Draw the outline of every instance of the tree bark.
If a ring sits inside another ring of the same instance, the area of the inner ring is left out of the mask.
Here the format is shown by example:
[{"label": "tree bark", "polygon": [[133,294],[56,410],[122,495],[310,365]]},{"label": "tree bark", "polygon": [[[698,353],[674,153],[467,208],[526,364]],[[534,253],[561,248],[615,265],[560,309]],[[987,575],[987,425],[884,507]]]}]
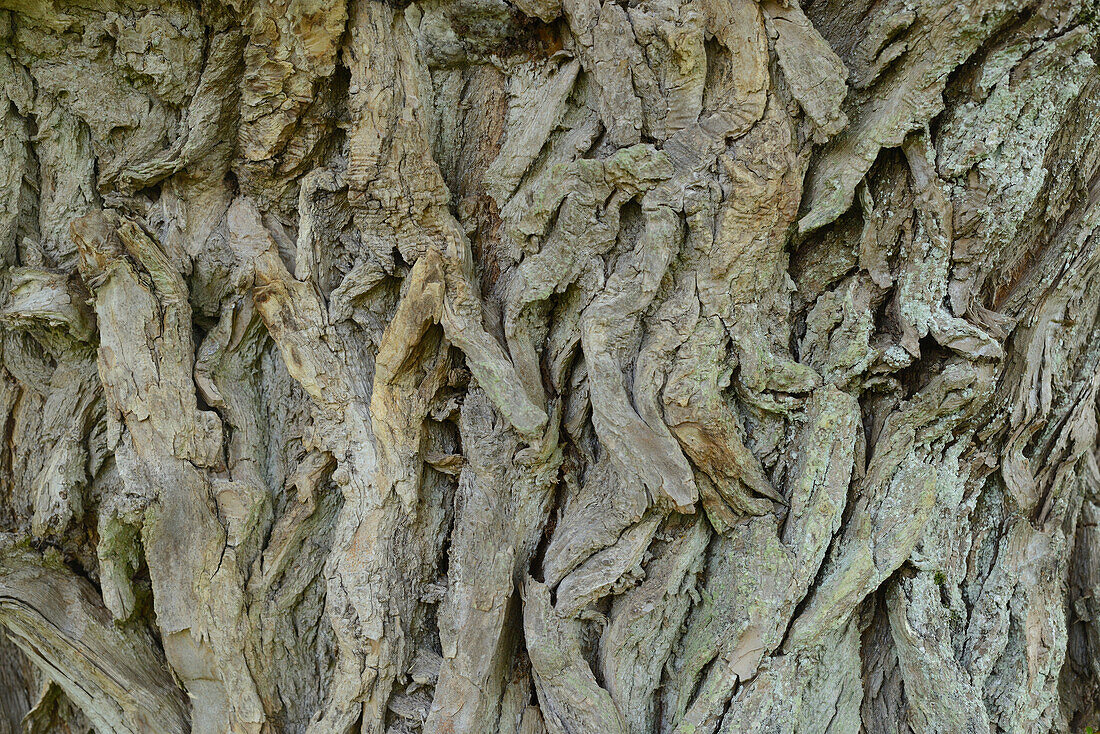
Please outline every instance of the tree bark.
[{"label": "tree bark", "polygon": [[0,0],[0,732],[587,734],[1078,732],[1100,725],[1100,70],[1100,10],[1094,1],[785,0]]}]

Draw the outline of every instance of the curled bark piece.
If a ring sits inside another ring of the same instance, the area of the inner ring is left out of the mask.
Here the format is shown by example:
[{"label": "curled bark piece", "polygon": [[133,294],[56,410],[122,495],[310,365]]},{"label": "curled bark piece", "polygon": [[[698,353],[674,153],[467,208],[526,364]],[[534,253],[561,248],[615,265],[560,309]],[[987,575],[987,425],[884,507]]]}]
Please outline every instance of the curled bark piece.
[{"label": "curled bark piece", "polygon": [[[79,247],[82,277],[93,286],[100,333],[99,372],[110,408],[127,429],[115,446],[121,474],[134,495],[148,497],[151,503],[143,519],[142,534],[166,656],[196,704],[194,731],[214,731],[227,720],[247,731],[258,731],[266,717],[244,658],[241,629],[243,589],[233,554],[226,555],[226,530],[211,509],[211,478],[205,469],[218,463],[222,448],[221,422],[214,413],[198,409],[192,372],[194,350],[186,284],[158,244],[132,222],[95,212],[74,223],[73,234]],[[212,640],[229,653],[217,657],[213,652]],[[140,331],[132,328],[132,318],[144,326]],[[191,549],[186,555],[177,552],[181,544]],[[236,691],[231,699],[226,688]]]},{"label": "curled bark piece", "polygon": [[[513,217],[507,209],[533,204],[548,218],[556,212],[555,225],[538,252],[525,257],[509,280],[504,298],[504,327],[508,347],[518,375],[529,395],[544,396],[534,325],[540,309],[553,294],[562,292],[575,283],[592,284],[603,280],[598,258],[614,248],[620,223],[620,209],[630,197],[650,190],[671,172],[670,159],[650,146],[637,145],[620,150],[605,160],[593,161],[584,159],[557,167],[549,177],[533,190],[523,191],[514,196],[502,214],[507,218]],[[517,222],[517,234],[542,235],[542,229],[533,222],[529,229],[522,221]],[[592,299],[593,294],[586,292],[579,295],[586,306]]]},{"label": "curled bark piece", "polygon": [[863,694],[860,665],[860,627],[854,620],[843,627],[830,631],[819,645],[800,653],[775,657],[731,703],[722,720],[719,734],[764,734],[775,731],[794,731],[815,734],[840,734],[860,729],[860,701]]},{"label": "curled bark piece", "polygon": [[[608,280],[605,290],[586,310],[582,320],[582,343],[588,365],[594,424],[601,439],[608,447],[621,472],[635,474],[655,499],[661,498],[670,502],[672,507],[682,512],[691,512],[698,495],[690,468],[679,447],[665,426],[647,424],[632,407],[623,383],[622,369],[617,354],[625,343],[640,311],[648,306],[679,243],[680,234],[678,216],[667,207],[656,206],[646,213],[645,231],[634,251]],[[642,455],[632,455],[631,447],[646,446]]]},{"label": "curled bark piece", "polygon": [[450,197],[436,161],[432,158],[419,96],[427,94],[427,76],[405,17],[388,7],[369,2],[356,2],[351,12],[354,42],[350,62],[353,80],[351,99],[358,116],[349,141],[351,164],[347,178],[353,204],[363,210],[359,222],[368,235],[389,241],[410,261],[433,249],[442,258],[446,285],[446,302],[438,318],[451,342],[465,353],[470,369],[503,413],[522,435],[533,438],[547,425],[545,394],[530,382],[517,380],[517,369],[496,339],[485,330],[483,309],[469,239],[446,206]]},{"label": "curled bark piece", "polygon": [[141,627],[126,629],[117,627],[92,586],[67,569],[59,559],[48,560],[31,552],[13,547],[0,549],[0,621],[12,641],[81,708],[90,721],[100,730],[125,733],[184,734],[191,730],[184,694],[175,684],[156,643]]},{"label": "curled bark piece", "polygon": [[726,535],[713,541],[708,557],[707,578],[700,591],[704,599],[687,620],[682,646],[670,663],[678,682],[665,690],[664,708],[679,733],[716,731],[723,712],[738,683],[746,684],[754,678],[762,660],[779,646],[792,614],[814,580],[834,533],[839,529],[855,461],[855,432],[859,426],[858,406],[853,398],[833,388],[823,388],[814,393],[798,440],[807,449],[792,468],[789,512],[782,529],[773,515],[747,518],[732,526]]},{"label": "curled bark piece", "polygon": [[627,575],[640,573],[642,559],[661,519],[660,515],[655,515],[627,529],[614,545],[601,549],[563,579],[557,587],[557,600],[555,606],[557,613],[567,617],[577,616],[592,602],[613,590]]},{"label": "curled bark piece", "polygon": [[172,174],[189,166],[210,167],[216,170],[227,166],[230,151],[226,137],[235,134],[236,103],[239,95],[234,94],[235,74],[245,44],[241,34],[234,29],[226,32],[216,33],[210,41],[204,68],[194,94],[185,112],[186,124],[182,126],[184,133],[176,138],[170,146],[145,160],[133,162],[119,174],[119,189],[125,193],[132,193],[144,187],[155,185]]},{"label": "curled bark piece", "polygon": [[575,60],[564,64],[554,72],[548,81],[514,101],[515,107],[510,111],[507,137],[498,154],[486,173],[487,187],[499,204],[503,206],[542,149],[545,142],[554,128],[560,123],[567,109],[567,99],[572,91],[581,63]]},{"label": "curled bark piece", "polygon": [[95,315],[87,302],[87,292],[69,275],[29,268],[13,268],[8,271],[9,283],[6,303],[0,311],[0,322],[10,329],[27,332],[54,355],[57,363],[49,379],[49,393],[43,406],[45,419],[41,437],[49,455],[34,480],[34,511],[31,528],[35,536],[58,535],[83,516],[88,453],[83,439],[102,408],[91,347],[96,331]]},{"label": "curled bark piece", "polygon": [[[868,589],[875,588],[907,558],[920,539],[935,502],[940,471],[949,472],[949,465],[938,461],[948,449],[937,447],[937,440],[954,426],[970,418],[990,398],[992,368],[986,364],[976,365],[956,359],[943,370],[903,410],[891,416],[877,442],[852,513],[829,564],[829,574],[812,590],[807,607],[793,624],[783,649],[792,652],[816,640],[827,630],[834,629],[854,611],[857,599],[862,599]],[[954,407],[950,413],[942,413],[945,400]]]},{"label": "curled bark piece", "polygon": [[612,144],[619,148],[639,143],[643,124],[642,106],[635,90],[634,69],[643,70],[645,66],[626,12],[618,4],[596,0],[563,0],[562,7],[572,33],[577,40],[582,63],[586,71],[593,74],[599,89],[598,108]]},{"label": "curled bark piece", "polygon": [[624,716],[630,734],[648,734],[653,731],[657,720],[657,691],[661,686],[667,660],[691,605],[694,577],[703,570],[703,557],[710,534],[702,518],[687,518],[671,531],[669,538],[657,546],[653,558],[645,565],[645,579],[637,586],[624,592],[613,606],[600,642],[599,669],[605,687]]},{"label": "curled bark piece", "polygon": [[243,155],[253,162],[273,157],[287,142],[299,117],[315,95],[318,80],[333,73],[340,39],[344,34],[348,4],[334,0],[318,0],[307,5],[286,0],[263,0],[249,7],[245,22],[248,33],[248,42],[244,49],[245,64],[240,139]]},{"label": "curled bark piece", "polygon": [[627,728],[622,715],[606,690],[598,684],[580,649],[578,622],[559,616],[551,605],[549,588],[528,576],[523,586],[524,612],[524,630],[542,716],[551,734],[581,734],[585,732],[606,732],[610,734],[626,734]]},{"label": "curled bark piece", "polygon": [[785,501],[772,485],[756,457],[744,443],[742,429],[719,389],[729,380],[726,353],[729,342],[718,319],[701,320],[695,331],[678,352],[663,393],[665,419],[685,452],[699,469],[708,475],[723,500],[735,512],[760,515],[768,512],[772,506],[768,499],[779,502]]},{"label": "curled bark piece", "polygon": [[779,63],[793,95],[815,126],[814,136],[815,142],[824,143],[847,125],[847,118],[840,108],[847,90],[846,81],[848,72],[843,62],[813,26],[797,3],[782,3],[775,0],[770,0],[762,5],[771,31],[776,36],[775,47]]},{"label": "curled bark piece", "polygon": [[628,8],[627,14],[638,45],[643,52],[645,64],[632,69],[635,89],[641,100],[646,132],[653,139],[662,141],[697,122],[702,108],[707,69],[704,28],[706,21],[705,3],[698,0],[646,0]]},{"label": "curled bark piece", "polygon": [[706,31],[720,43],[725,52],[715,55],[713,63],[714,82],[704,90],[703,107],[700,123],[707,128],[717,131],[724,137],[739,137],[764,115],[770,78],[768,67],[768,47],[763,18],[758,4],[749,0],[703,0]]},{"label": "curled bark piece", "polygon": [[[914,730],[933,731],[989,731],[989,717],[980,692],[972,683],[968,674],[958,663],[951,645],[946,611],[940,603],[940,594],[932,576],[924,572],[913,579],[899,579],[887,590],[887,604],[893,637],[896,646],[907,698],[910,702],[909,724]],[[942,698],[937,692],[949,685],[954,695]]]},{"label": "curled bark piece", "polygon": [[730,335],[740,367],[740,381],[752,392],[774,391],[805,393],[820,383],[820,378],[812,369],[791,359],[778,335],[788,315],[785,247],[787,230],[796,216],[803,168],[793,147],[794,129],[789,115],[778,107],[773,97],[765,110],[763,119],[717,158],[726,181],[713,228],[713,238],[699,267],[697,284],[703,315],[721,317]]},{"label": "curled bark piece", "polygon": [[486,331],[481,303],[475,284],[472,255],[468,241],[449,213],[443,226],[448,238],[448,244],[443,254],[446,277],[446,297],[439,321],[448,337],[466,356],[467,364],[504,415],[520,434],[531,439],[545,428],[548,419],[545,407],[545,396],[540,389],[535,394],[537,398],[522,389],[515,366],[497,340]]},{"label": "curled bark piece", "polygon": [[589,469],[584,482],[575,496],[570,497],[562,514],[562,519],[552,537],[543,561],[546,583],[552,587],[559,583],[567,574],[598,551],[614,544],[625,530],[641,521],[651,504],[643,486],[633,475],[621,476],[609,459],[602,459]]},{"label": "curled bark piece", "polygon": [[91,342],[95,332],[95,315],[86,303],[86,296],[68,275],[31,268],[12,268],[7,272],[10,280],[6,303],[0,311],[0,321],[10,328],[21,329],[59,329],[66,335],[79,342]]},{"label": "curled bark piece", "polygon": [[[339,646],[339,665],[326,707],[311,724],[312,731],[341,731],[363,715],[363,699],[370,697],[367,716],[378,722],[384,716],[398,665],[403,659],[400,631],[384,628],[387,597],[379,588],[393,554],[387,537],[375,535],[372,544],[363,541],[364,526],[386,514],[395,512],[402,505],[391,490],[399,481],[406,501],[413,501],[418,490],[415,468],[402,466],[400,446],[392,445],[385,490],[372,493],[372,483],[382,461],[376,451],[373,424],[366,399],[355,390],[348,371],[326,338],[326,320],[317,295],[310,284],[295,280],[288,272],[253,203],[241,198],[230,207],[229,224],[236,252],[254,268],[256,307],[283,355],[289,371],[316,404],[322,420],[334,429],[326,435],[326,445],[343,469],[342,490],[345,497],[328,571],[328,611]],[[405,309],[412,314],[398,320],[394,331],[419,333],[438,317],[442,292],[438,269],[426,258],[418,271],[421,281],[427,269],[435,275],[434,302],[430,292],[426,297],[422,281]],[[402,341],[391,338],[390,353],[381,359],[385,373],[379,394],[394,390],[387,382],[401,376],[405,361]],[[401,412],[393,403],[380,397],[380,404]],[[380,644],[388,631],[387,644],[396,637],[396,646]],[[428,316],[416,314],[428,301]],[[373,664],[370,675],[364,672],[369,662]],[[415,422],[415,412],[404,419]],[[369,642],[362,638],[365,629]]]},{"label": "curled bark piece", "polygon": [[[515,578],[527,566],[550,507],[550,484],[561,458],[554,436],[548,436],[539,452],[529,452],[530,461],[520,461],[518,436],[506,429],[485,393],[476,388],[467,395],[461,418],[466,462],[459,481],[456,518],[449,555],[448,593],[440,609],[440,637],[444,656],[425,728],[475,734],[492,729],[502,695],[503,668],[515,654],[517,640],[508,632],[509,623],[516,619],[518,608]],[[490,560],[485,558],[483,539],[488,536],[504,539]]]},{"label": "curled bark piece", "polygon": [[[942,93],[950,70],[972,54],[1010,18],[1013,10],[996,2],[979,2],[962,15],[955,14],[949,6],[931,2],[922,4],[917,22],[908,29],[905,49],[894,63],[895,73],[882,76],[877,83],[856,99],[849,112],[851,124],[825,148],[823,156],[810,172],[807,185],[807,210],[798,223],[799,232],[806,233],[830,223],[852,204],[857,185],[871,167],[882,148],[900,145],[909,133],[922,127],[943,109]],[[881,13],[895,13],[894,7],[882,6]]]}]

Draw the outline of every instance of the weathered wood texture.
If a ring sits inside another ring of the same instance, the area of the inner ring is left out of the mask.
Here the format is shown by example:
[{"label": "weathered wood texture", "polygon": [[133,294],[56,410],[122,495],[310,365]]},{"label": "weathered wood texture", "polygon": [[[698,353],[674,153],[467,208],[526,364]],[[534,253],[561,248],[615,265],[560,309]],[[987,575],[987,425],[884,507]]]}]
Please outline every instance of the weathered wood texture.
[{"label": "weathered wood texture", "polygon": [[1088,0],[469,0],[0,0],[0,732],[392,734],[1062,733],[1100,726],[1100,69],[1100,6]]}]

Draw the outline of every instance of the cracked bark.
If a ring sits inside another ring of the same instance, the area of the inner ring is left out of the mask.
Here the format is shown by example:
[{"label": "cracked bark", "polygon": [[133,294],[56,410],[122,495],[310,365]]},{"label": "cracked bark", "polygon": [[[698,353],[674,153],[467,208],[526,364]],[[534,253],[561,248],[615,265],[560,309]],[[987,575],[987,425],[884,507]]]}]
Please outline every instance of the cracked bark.
[{"label": "cracked bark", "polygon": [[231,0],[0,1],[0,732],[596,734],[1074,732],[1100,726],[1100,23],[1094,0],[985,1],[585,0]]}]

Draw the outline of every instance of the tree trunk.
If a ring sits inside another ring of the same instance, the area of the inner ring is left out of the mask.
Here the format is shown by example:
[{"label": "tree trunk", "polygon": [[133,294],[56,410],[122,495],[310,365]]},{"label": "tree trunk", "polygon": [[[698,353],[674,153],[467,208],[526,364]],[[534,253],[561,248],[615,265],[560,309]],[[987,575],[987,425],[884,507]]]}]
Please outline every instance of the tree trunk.
[{"label": "tree trunk", "polygon": [[1100,75],[1096,0],[808,0],[395,0],[0,0],[0,413],[0,732],[619,734],[1077,732],[1100,726]]}]

